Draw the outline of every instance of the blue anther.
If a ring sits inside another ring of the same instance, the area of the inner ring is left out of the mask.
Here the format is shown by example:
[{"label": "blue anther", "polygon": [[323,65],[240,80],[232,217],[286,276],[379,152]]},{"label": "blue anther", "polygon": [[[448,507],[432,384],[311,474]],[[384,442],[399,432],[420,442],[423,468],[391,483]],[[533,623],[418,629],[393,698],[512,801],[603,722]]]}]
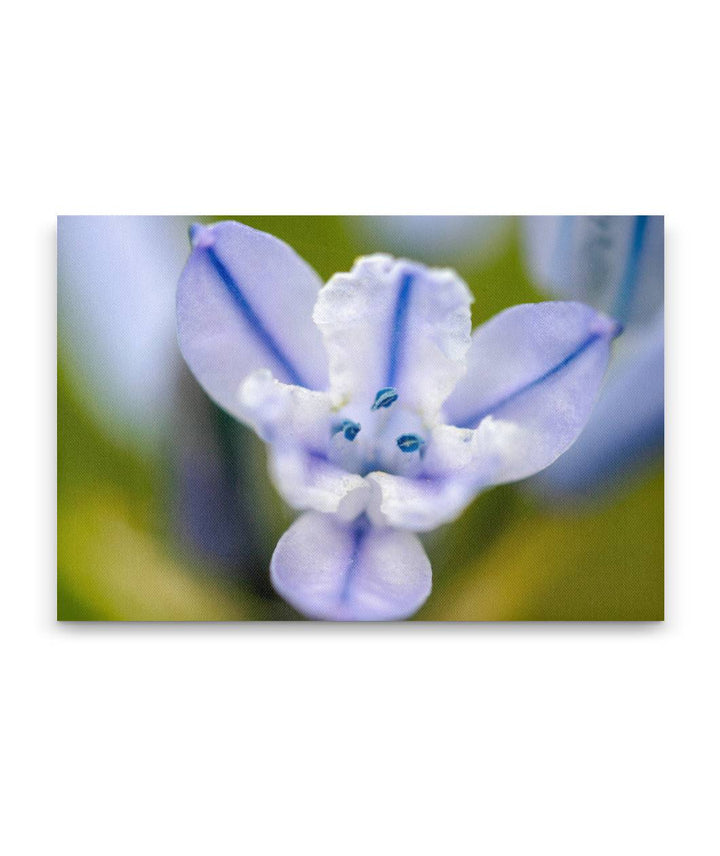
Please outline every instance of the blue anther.
[{"label": "blue anther", "polygon": [[345,438],[350,441],[353,441],[361,429],[361,425],[348,419],[337,425],[333,429],[333,435],[342,432]]},{"label": "blue anther", "polygon": [[398,447],[405,453],[411,453],[419,450],[423,446],[425,445],[425,441],[417,435],[413,434],[403,434],[397,438],[396,442]]},{"label": "blue anther", "polygon": [[379,390],[376,395],[375,400],[371,408],[374,411],[380,408],[389,408],[398,398],[398,394],[396,389],[392,387],[387,387]]}]

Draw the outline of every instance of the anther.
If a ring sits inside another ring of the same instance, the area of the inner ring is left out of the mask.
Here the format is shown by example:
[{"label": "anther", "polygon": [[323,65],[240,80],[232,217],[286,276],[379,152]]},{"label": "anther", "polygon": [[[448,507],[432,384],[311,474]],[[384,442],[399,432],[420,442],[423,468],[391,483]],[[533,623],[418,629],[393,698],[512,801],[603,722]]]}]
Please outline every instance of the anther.
[{"label": "anther", "polygon": [[353,441],[361,429],[361,425],[348,419],[337,425],[333,429],[333,435],[342,432],[345,438],[349,441]]},{"label": "anther", "polygon": [[392,387],[380,389],[376,394],[375,400],[371,408],[374,411],[383,408],[389,408],[398,398],[398,394],[396,389]]},{"label": "anther", "polygon": [[401,451],[407,453],[411,453],[419,450],[423,446],[425,445],[425,441],[422,438],[415,434],[403,434],[397,438],[396,442]]}]

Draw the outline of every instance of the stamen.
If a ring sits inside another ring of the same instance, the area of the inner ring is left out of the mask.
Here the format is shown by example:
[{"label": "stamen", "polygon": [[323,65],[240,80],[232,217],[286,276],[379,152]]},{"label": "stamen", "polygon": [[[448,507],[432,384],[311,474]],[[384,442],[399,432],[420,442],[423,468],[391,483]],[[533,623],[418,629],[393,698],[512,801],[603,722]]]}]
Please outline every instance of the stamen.
[{"label": "stamen", "polygon": [[375,400],[371,408],[372,412],[380,408],[389,408],[398,398],[398,394],[396,389],[392,387],[387,387],[379,390],[376,395]]},{"label": "stamen", "polygon": [[397,438],[396,442],[398,447],[405,453],[411,453],[419,450],[423,446],[425,445],[425,441],[422,438],[415,434],[403,434]]},{"label": "stamen", "polygon": [[361,429],[361,425],[348,419],[335,426],[332,431],[333,435],[342,432],[345,438],[349,441],[353,441]]}]

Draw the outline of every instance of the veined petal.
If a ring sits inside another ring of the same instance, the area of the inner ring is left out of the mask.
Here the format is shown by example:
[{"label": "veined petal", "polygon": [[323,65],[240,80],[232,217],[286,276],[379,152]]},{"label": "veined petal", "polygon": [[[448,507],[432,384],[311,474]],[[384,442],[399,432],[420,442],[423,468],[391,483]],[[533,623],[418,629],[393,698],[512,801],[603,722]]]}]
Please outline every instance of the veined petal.
[{"label": "veined petal", "polygon": [[664,436],[664,349],[663,318],[661,312],[652,328],[643,331],[615,360],[590,421],[573,447],[535,480],[534,488],[546,495],[557,497],[597,496],[598,489],[612,488],[623,479],[633,475],[662,451]]},{"label": "veined petal", "polygon": [[257,369],[268,368],[280,381],[313,389],[324,389],[327,384],[327,361],[320,336],[312,321],[312,311],[321,283],[316,272],[286,244],[274,237],[235,222],[222,222],[209,227],[196,226],[191,230],[193,248],[178,285],[177,298],[178,340],[184,357],[193,372],[210,396],[233,415],[238,415],[238,390],[243,378]]},{"label": "veined petal", "polygon": [[359,516],[366,508],[370,495],[370,485],[363,477],[355,473],[351,473],[332,464],[324,457],[298,447],[286,446],[274,446],[269,451],[270,473],[277,490],[292,507],[302,510],[308,509],[335,514],[343,520],[351,520]]},{"label": "veined petal", "polygon": [[564,302],[519,305],[501,313],[475,331],[468,359],[468,372],[445,405],[446,420],[461,429],[436,430],[429,448],[425,467],[433,475],[447,475],[453,460],[466,460],[461,472],[462,478],[476,478],[480,486],[525,478],[549,465],[572,444],[586,423],[596,399],[608,363],[610,342],[619,331],[617,323],[583,304]]},{"label": "veined petal", "polygon": [[416,531],[429,531],[456,518],[473,498],[477,490],[473,484],[458,478],[411,478],[380,472],[368,474],[367,479],[374,487],[366,512],[376,526],[389,526]]},{"label": "veined petal", "polygon": [[278,593],[305,615],[314,618],[344,621],[362,620],[369,621],[394,620],[408,617],[422,605],[431,591],[431,566],[420,542],[413,534],[391,529],[374,529],[365,518],[351,525],[344,524],[333,516],[311,512],[300,517],[280,539],[271,561],[271,579]]},{"label": "veined petal", "polygon": [[331,388],[337,403],[350,402],[362,410],[369,410],[378,391],[385,388],[398,389],[399,405],[415,411],[427,419],[432,419],[465,370],[465,357],[470,341],[470,305],[472,298],[467,286],[450,270],[429,269],[421,265],[383,255],[360,258],[350,273],[336,274],[320,292],[313,317],[323,335],[330,362]]},{"label": "veined petal", "polygon": [[608,312],[624,324],[646,321],[663,305],[664,234],[663,216],[600,216],[524,217],[526,253],[533,276],[544,289],[560,296],[580,299]]}]

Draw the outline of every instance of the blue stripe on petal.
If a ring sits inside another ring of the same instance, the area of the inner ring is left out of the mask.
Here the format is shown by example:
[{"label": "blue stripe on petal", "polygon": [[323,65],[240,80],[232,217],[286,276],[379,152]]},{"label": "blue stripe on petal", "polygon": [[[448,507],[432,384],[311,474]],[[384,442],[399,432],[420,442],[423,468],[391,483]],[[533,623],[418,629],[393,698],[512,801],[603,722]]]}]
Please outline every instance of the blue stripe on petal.
[{"label": "blue stripe on petal", "polygon": [[290,360],[254,310],[244,294],[239,283],[230,273],[218,255],[214,247],[200,245],[205,251],[215,271],[222,281],[236,305],[260,342],[287,373],[289,380],[292,384],[306,387],[310,386],[303,379],[294,365]]},{"label": "blue stripe on petal", "polygon": [[[516,306],[501,313],[477,329],[473,336],[468,372],[446,403],[445,410],[449,425],[459,426],[443,431],[434,431],[425,462],[428,473],[441,474],[454,458],[469,456],[462,468],[463,474],[484,486],[519,480],[528,477],[550,465],[575,442],[592,412],[608,362],[611,339],[621,331],[618,323],[580,303],[557,301]],[[466,451],[468,427],[476,430]]]},{"label": "blue stripe on petal", "polygon": [[[457,427],[464,428],[476,428],[483,419],[518,397],[543,383],[568,366],[592,345],[604,337],[603,333],[597,332],[588,336],[574,351],[543,374],[496,401],[462,421]],[[618,325],[614,334],[616,337],[621,331],[621,327]]]},{"label": "blue stripe on petal", "polygon": [[396,260],[381,254],[358,259],[350,273],[335,275],[319,293],[312,316],[323,336],[331,367],[333,395],[352,404],[356,418],[367,407],[377,409],[392,404],[396,391],[405,407],[432,421],[462,374],[471,331],[470,306],[472,297],[466,285],[451,270],[432,270],[406,260]]},{"label": "blue stripe on petal", "polygon": [[618,359],[583,434],[572,448],[534,481],[538,491],[547,496],[574,498],[581,495],[597,497],[599,491],[615,488],[640,471],[662,451],[664,434],[664,337],[662,315],[641,337],[635,339]]},{"label": "blue stripe on petal", "polygon": [[636,216],[626,264],[617,297],[614,316],[623,322],[627,320],[632,303],[639,276],[640,259],[642,254],[648,222],[648,216]]},{"label": "blue stripe on petal", "polygon": [[345,574],[345,580],[339,598],[339,602],[343,605],[347,603],[350,598],[352,592],[354,580],[359,564],[361,551],[363,543],[368,527],[367,519],[363,516],[354,528],[352,550]]},{"label": "blue stripe on petal", "polygon": [[402,361],[406,332],[406,324],[414,275],[407,271],[402,279],[396,303],[392,327],[388,362],[387,387],[394,387]]},{"label": "blue stripe on petal", "polygon": [[307,512],[299,518],[281,538],[271,559],[271,580],[277,592],[308,617],[327,620],[356,621],[395,620],[409,616],[421,606],[431,590],[431,570],[429,561],[418,538],[411,533],[386,527],[375,528],[365,516],[351,523],[343,523],[336,515]]}]

